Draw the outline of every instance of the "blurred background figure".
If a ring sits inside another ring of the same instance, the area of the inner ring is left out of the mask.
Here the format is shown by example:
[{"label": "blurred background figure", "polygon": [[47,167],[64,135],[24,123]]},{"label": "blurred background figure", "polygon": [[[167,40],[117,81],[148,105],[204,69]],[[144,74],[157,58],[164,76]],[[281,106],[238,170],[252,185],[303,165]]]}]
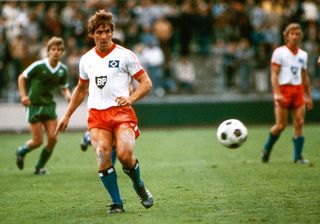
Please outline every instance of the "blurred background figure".
[{"label": "blurred background figure", "polygon": [[175,78],[176,76],[178,90],[180,93],[191,94],[194,92],[194,88],[196,79],[195,68],[193,64],[188,58],[187,56],[181,56],[178,61],[175,65],[174,70],[175,68]]},{"label": "blurred background figure", "polygon": [[227,44],[226,51],[224,52],[223,59],[225,83],[224,84],[225,88],[229,91],[234,91],[235,89],[235,79],[238,63],[238,61],[236,55],[237,47],[237,43],[234,39]]},{"label": "blurred background figure", "polygon": [[242,38],[239,43],[237,48],[236,55],[238,59],[238,61],[239,67],[238,65],[239,82],[240,92],[243,93],[249,93],[250,89],[251,75],[253,66],[254,52],[250,45],[250,41],[245,38]]},{"label": "blurred background figure", "polygon": [[163,86],[164,68],[164,55],[162,49],[159,47],[158,42],[155,36],[151,36],[145,40],[145,44],[142,49],[140,56],[141,62],[144,67],[149,75],[152,81],[153,85],[152,95],[154,95],[158,97],[163,97],[165,93]]}]

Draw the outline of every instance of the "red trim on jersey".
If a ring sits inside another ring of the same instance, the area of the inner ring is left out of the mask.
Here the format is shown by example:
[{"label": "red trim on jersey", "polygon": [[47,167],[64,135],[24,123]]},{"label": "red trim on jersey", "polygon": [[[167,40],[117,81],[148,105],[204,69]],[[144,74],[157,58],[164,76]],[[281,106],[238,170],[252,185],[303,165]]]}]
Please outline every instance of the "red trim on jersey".
[{"label": "red trim on jersey", "polygon": [[141,75],[145,72],[144,69],[141,69],[141,70],[134,74],[133,77],[134,79],[135,77],[135,79]]},{"label": "red trim on jersey", "polygon": [[281,65],[274,62],[271,62],[271,64],[276,66],[281,67]]},{"label": "red trim on jersey", "polygon": [[296,49],[291,48],[287,45],[285,45],[292,53],[292,54],[296,55],[298,53],[299,49],[299,47],[295,48]]},{"label": "red trim on jersey", "polygon": [[114,48],[115,50],[116,44],[113,43],[109,50],[105,52],[100,52],[95,46],[95,52],[102,58],[103,58],[109,54]]},{"label": "red trim on jersey", "polygon": [[90,82],[89,81],[89,79],[85,80],[87,79],[81,79],[83,78],[79,77],[79,82],[84,83]]}]

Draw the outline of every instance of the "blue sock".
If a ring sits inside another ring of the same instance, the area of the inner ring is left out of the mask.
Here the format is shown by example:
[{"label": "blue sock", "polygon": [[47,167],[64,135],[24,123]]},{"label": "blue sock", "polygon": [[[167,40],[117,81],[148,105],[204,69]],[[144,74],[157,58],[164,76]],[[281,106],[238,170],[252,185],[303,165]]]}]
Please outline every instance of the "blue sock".
[{"label": "blue sock", "polygon": [[125,173],[129,176],[133,183],[133,186],[136,192],[137,192],[139,187],[144,186],[144,184],[140,177],[140,167],[137,159],[136,161],[136,165],[131,169],[127,169],[123,167],[123,169],[124,173]]},{"label": "blue sock", "polygon": [[265,152],[270,153],[273,147],[273,146],[278,139],[280,135],[272,135],[270,132],[269,135],[266,142],[265,141],[264,147],[264,151],[267,151]]},{"label": "blue sock", "polygon": [[113,166],[110,167],[102,171],[99,171],[99,176],[104,186],[108,192],[112,200],[113,205],[114,204],[123,205],[120,194],[117,182],[117,175],[115,170]]},{"label": "blue sock", "polygon": [[113,166],[114,166],[117,158],[117,155],[115,146],[112,146],[111,153],[111,161]]},{"label": "blue sock", "polygon": [[23,157],[28,153],[31,151],[28,147],[27,145],[23,145],[23,146],[18,147],[18,150],[19,154],[23,156]]},{"label": "blue sock", "polygon": [[302,154],[304,142],[304,137],[302,136],[297,136],[293,138],[294,150],[294,161],[295,161],[302,158]]}]

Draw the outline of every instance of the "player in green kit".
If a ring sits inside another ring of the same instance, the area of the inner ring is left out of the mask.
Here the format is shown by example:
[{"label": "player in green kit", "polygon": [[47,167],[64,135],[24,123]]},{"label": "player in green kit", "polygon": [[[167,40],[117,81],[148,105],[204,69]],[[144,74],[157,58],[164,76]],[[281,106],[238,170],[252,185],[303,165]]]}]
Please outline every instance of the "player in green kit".
[{"label": "player in green kit", "polygon": [[32,137],[23,145],[16,150],[16,163],[19,169],[24,169],[24,159],[27,153],[43,144],[43,129],[45,130],[47,137],[47,143],[42,149],[39,159],[35,167],[34,173],[37,175],[45,175],[46,171],[44,167],[53,152],[57,139],[55,132],[57,125],[56,103],[54,99],[57,89],[61,89],[66,100],[69,101],[71,96],[68,86],[68,71],[67,66],[60,62],[60,60],[64,52],[64,42],[62,38],[57,37],[53,37],[48,41],[47,48],[47,58],[34,62],[22,72],[18,79],[18,86],[22,105],[26,107],[27,117],[29,124]]}]

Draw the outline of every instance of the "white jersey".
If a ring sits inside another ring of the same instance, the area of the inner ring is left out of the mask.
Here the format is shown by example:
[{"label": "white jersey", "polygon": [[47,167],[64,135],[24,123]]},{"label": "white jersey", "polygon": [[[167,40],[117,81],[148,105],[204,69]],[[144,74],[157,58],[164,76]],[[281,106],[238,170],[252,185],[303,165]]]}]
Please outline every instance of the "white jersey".
[{"label": "white jersey", "polygon": [[304,51],[300,49],[299,48],[297,53],[294,53],[285,45],[275,49],[272,56],[271,63],[275,64],[280,66],[279,80],[279,84],[282,85],[298,85],[302,84],[302,82],[301,71],[307,69],[307,64],[308,56],[307,52]]},{"label": "white jersey", "polygon": [[79,64],[79,74],[81,81],[89,80],[89,94],[87,104],[88,108],[101,109],[106,109],[113,106],[119,106],[115,100],[120,96],[129,97],[129,84],[132,77],[134,78],[142,74],[144,71],[139,61],[132,51],[118,45],[114,44],[109,51],[103,55],[94,48],[89,51],[81,57]]}]

